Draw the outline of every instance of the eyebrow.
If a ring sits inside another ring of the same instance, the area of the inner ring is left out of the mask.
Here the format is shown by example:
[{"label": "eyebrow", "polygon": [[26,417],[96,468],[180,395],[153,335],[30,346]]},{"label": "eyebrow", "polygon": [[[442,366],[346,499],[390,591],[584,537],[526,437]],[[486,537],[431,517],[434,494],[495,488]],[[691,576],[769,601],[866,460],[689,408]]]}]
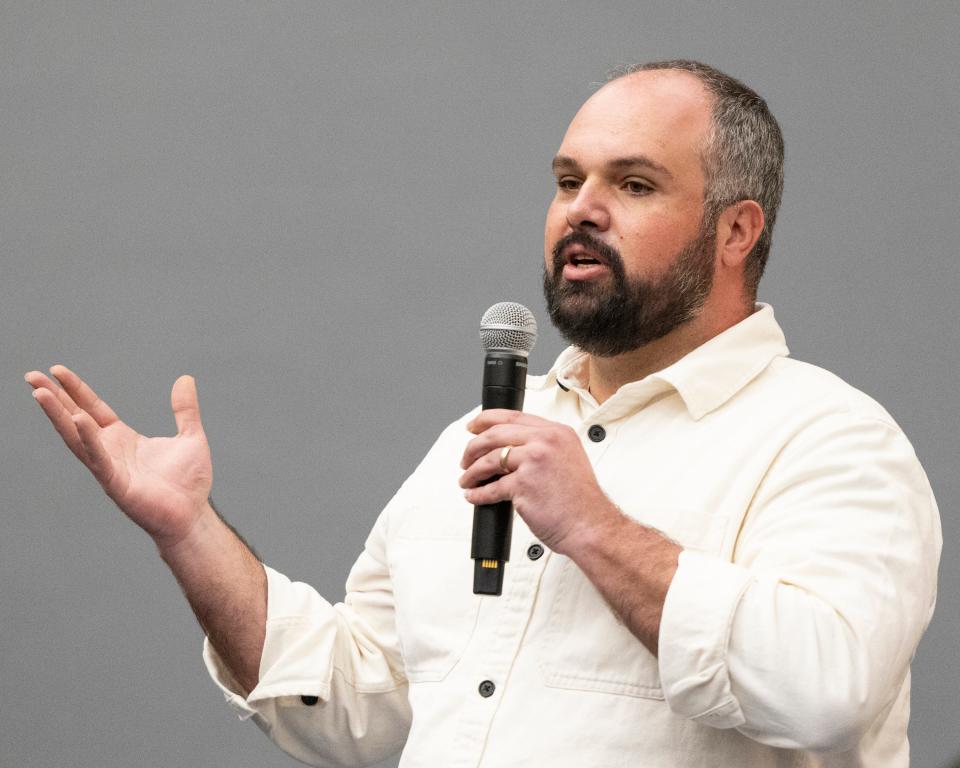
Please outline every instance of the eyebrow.
[{"label": "eyebrow", "polygon": [[[614,159],[606,163],[608,167],[619,170],[635,167],[641,167],[651,170],[671,179],[673,178],[671,172],[664,166],[645,155],[639,154]],[[581,170],[578,162],[573,158],[561,155],[557,155],[552,162],[553,171],[568,170]]]}]

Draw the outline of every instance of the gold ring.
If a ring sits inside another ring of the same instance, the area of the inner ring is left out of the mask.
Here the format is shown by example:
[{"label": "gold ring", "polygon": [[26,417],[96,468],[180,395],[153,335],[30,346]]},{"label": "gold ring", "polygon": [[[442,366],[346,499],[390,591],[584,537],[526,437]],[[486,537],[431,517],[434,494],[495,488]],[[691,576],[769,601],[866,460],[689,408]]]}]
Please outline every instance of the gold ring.
[{"label": "gold ring", "polygon": [[510,452],[513,446],[511,445],[506,445],[501,449],[499,457],[499,465],[503,473],[506,474],[511,472],[507,465],[507,460]]}]

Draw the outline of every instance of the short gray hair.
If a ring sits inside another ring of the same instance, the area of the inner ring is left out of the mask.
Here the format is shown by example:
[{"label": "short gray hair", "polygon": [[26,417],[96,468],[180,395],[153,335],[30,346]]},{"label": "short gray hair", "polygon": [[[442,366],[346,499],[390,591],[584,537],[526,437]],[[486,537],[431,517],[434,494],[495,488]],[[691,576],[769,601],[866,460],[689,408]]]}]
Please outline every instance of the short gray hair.
[{"label": "short gray hair", "polygon": [[708,65],[693,60],[677,59],[652,62],[618,68],[611,73],[607,82],[638,72],[657,70],[676,70],[688,72],[698,78],[714,99],[711,133],[701,151],[705,177],[704,224],[712,229],[721,212],[730,205],[742,200],[755,200],[763,211],[765,220],[763,230],[745,265],[746,289],[754,299],[769,255],[772,233],[781,199],[783,187],[784,144],[780,127],[763,99],[742,82]]}]

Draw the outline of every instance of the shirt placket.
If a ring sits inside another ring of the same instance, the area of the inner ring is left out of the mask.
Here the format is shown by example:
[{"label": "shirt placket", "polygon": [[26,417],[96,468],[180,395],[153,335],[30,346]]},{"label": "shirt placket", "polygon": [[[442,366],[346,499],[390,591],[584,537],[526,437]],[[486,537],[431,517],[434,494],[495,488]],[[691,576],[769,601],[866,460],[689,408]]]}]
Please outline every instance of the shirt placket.
[{"label": "shirt placket", "polygon": [[459,768],[477,768],[481,763],[484,747],[500,703],[508,688],[510,674],[528,625],[543,572],[551,554],[547,549],[541,557],[533,547],[542,546],[518,518],[515,523],[514,538],[503,595],[496,597],[484,597],[485,601],[496,600],[501,602],[496,627],[490,635],[485,648],[479,653],[475,665],[474,690],[464,692],[465,702],[462,707],[455,752],[459,759],[453,765]]},{"label": "shirt placket", "polygon": [[[480,768],[485,744],[497,711],[509,684],[509,675],[524,637],[530,618],[542,575],[551,555],[549,550],[534,560],[529,553],[530,547],[541,546],[521,521],[518,526],[526,533],[524,545],[516,546],[511,554],[511,571],[504,596],[484,599],[504,600],[493,637],[479,657],[476,679],[477,690],[468,695],[461,722],[456,751],[463,758],[455,765],[472,768]],[[575,428],[592,465],[596,466],[613,441],[617,426],[608,423],[601,406]]]}]

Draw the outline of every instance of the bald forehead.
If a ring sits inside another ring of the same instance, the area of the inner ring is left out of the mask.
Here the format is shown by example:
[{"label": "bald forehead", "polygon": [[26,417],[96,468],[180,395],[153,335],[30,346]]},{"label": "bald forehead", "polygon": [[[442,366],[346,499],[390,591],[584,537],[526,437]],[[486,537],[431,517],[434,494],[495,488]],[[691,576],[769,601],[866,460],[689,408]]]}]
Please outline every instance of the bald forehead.
[{"label": "bald forehead", "polygon": [[571,129],[578,121],[609,122],[611,129],[623,128],[627,125],[647,124],[666,129],[682,129],[684,133],[700,133],[704,138],[710,126],[713,103],[713,97],[699,79],[690,73],[679,70],[651,70],[633,73],[619,78],[604,85],[585,102],[571,124]]},{"label": "bald forehead", "polygon": [[602,86],[594,95],[599,95],[602,91],[621,89],[628,91],[652,90],[661,96],[673,95],[679,98],[688,97],[708,106],[712,102],[712,97],[703,82],[693,73],[679,69],[652,69],[638,71],[613,79]]}]

